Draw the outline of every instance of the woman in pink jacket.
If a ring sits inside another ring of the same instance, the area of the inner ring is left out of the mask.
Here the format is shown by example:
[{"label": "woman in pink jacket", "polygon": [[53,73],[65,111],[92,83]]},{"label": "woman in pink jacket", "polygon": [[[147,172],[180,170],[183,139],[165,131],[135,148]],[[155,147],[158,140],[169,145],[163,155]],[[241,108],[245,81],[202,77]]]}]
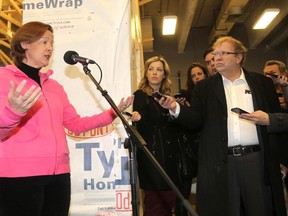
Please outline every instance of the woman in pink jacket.
[{"label": "woman in pink jacket", "polygon": [[[47,66],[52,55],[53,49],[53,30],[51,26],[40,22],[31,22],[22,26],[16,33],[11,42],[11,53],[15,64],[0,68],[0,216],[68,216],[70,201],[70,176],[69,153],[64,128],[76,133],[84,132],[94,128],[104,126],[111,123],[117,116],[111,108],[97,115],[89,117],[80,117],[68,99],[63,87],[56,81],[49,78],[53,73],[52,69],[45,72],[39,72],[41,68]],[[118,106],[121,112],[133,103],[133,96],[126,99],[122,98]]]}]

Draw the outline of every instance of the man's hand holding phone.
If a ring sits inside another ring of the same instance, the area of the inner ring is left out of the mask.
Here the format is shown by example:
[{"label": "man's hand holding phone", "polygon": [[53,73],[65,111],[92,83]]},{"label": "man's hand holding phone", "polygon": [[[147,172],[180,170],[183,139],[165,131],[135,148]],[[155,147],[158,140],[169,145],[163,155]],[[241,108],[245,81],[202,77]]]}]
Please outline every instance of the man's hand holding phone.
[{"label": "man's hand holding phone", "polygon": [[261,125],[269,125],[270,123],[270,121],[268,113],[265,112],[260,110],[257,110],[257,111],[250,113],[244,113],[241,115],[239,115],[239,118],[245,119],[251,121],[256,124]]},{"label": "man's hand holding phone", "polygon": [[240,115],[243,114],[248,114],[250,113],[240,108],[236,107],[234,108],[232,108],[231,111]]},{"label": "man's hand holding phone", "polygon": [[154,97],[159,103],[163,108],[171,110],[173,112],[175,112],[177,105],[177,103],[174,97],[168,95],[164,95],[159,92],[152,92],[152,97]]}]

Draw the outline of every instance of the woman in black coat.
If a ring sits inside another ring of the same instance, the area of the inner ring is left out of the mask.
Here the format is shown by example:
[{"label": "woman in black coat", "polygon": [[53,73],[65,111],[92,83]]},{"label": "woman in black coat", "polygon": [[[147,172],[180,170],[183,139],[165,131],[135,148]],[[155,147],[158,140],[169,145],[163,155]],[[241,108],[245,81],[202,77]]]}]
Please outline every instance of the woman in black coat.
[{"label": "woman in black coat", "polygon": [[[177,154],[178,150],[177,145],[172,139],[176,129],[169,121],[169,115],[168,110],[161,107],[155,100],[152,95],[152,92],[159,92],[163,94],[169,95],[171,90],[170,88],[171,82],[169,79],[170,70],[168,65],[164,58],[156,56],[149,59],[145,62],[145,69],[144,76],[140,82],[138,89],[134,94],[135,96],[133,105],[134,113],[133,111],[134,118],[132,119],[134,122],[138,131],[147,143],[147,147],[175,184],[178,185],[180,180],[177,165]],[[174,193],[170,188],[143,151],[138,150],[137,155],[139,183],[140,181],[140,188],[144,190],[144,206],[143,208],[145,216],[158,215],[172,215],[172,209],[174,206],[176,197]],[[138,117],[135,119],[135,112]]]}]

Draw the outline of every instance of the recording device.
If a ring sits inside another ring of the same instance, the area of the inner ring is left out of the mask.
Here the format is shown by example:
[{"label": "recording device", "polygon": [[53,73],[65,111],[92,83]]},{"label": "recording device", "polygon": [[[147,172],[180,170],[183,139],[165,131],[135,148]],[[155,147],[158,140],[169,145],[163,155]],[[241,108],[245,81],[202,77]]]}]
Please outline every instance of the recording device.
[{"label": "recording device", "polygon": [[128,116],[128,117],[132,117],[132,114],[126,111],[123,111],[122,114]]},{"label": "recording device", "polygon": [[166,97],[161,93],[157,91],[153,92],[152,91],[152,95],[153,97],[158,99],[159,101],[163,96],[166,100]]},{"label": "recording device", "polygon": [[250,113],[240,108],[236,107],[234,108],[232,108],[231,111],[236,113],[240,115],[241,114],[248,114]]},{"label": "recording device", "polygon": [[[278,77],[282,78],[282,75],[279,75],[279,76],[270,72],[266,72],[268,73],[265,73],[265,75],[268,75],[274,78],[278,78]],[[286,83],[283,83],[279,85],[282,87],[287,87],[288,85],[287,81]],[[280,96],[278,93],[278,97],[282,97],[284,95]]]},{"label": "recording device", "polygon": [[186,98],[185,94],[181,93],[178,93],[174,95],[174,98],[177,98],[175,99],[180,98]]},{"label": "recording device", "polygon": [[271,73],[267,73],[265,74],[275,78],[278,78],[278,75]]},{"label": "recording device", "polygon": [[77,52],[73,51],[67,51],[64,55],[64,61],[68,64],[73,65],[79,62],[79,63],[87,65],[85,64],[95,64],[95,61],[92,60],[84,57],[79,56]]},{"label": "recording device", "polygon": [[283,97],[283,93],[279,92],[277,92],[277,96],[279,97]]}]

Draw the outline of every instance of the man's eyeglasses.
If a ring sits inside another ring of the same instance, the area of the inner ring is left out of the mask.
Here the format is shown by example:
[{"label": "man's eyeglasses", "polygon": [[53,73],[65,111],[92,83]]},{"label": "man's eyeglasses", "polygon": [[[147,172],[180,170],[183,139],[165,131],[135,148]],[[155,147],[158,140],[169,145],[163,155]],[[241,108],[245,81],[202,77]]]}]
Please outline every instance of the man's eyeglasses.
[{"label": "man's eyeglasses", "polygon": [[217,56],[217,55],[221,56],[225,56],[231,54],[241,54],[236,52],[221,51],[215,51],[217,52],[212,52],[212,55]]}]

